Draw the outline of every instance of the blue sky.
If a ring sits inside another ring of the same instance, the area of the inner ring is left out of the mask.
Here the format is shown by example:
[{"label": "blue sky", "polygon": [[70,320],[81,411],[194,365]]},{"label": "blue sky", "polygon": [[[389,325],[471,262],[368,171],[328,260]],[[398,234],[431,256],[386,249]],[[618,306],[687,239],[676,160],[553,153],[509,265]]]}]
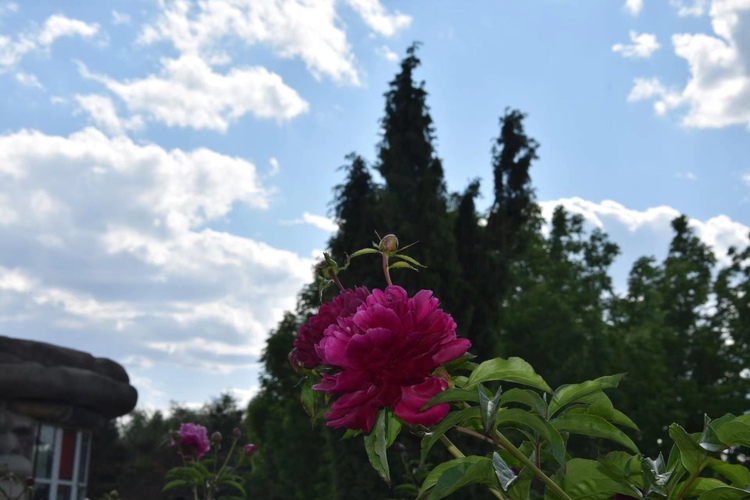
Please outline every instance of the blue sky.
[{"label": "blue sky", "polygon": [[545,214],[561,203],[606,230],[624,249],[613,270],[620,288],[632,260],[645,253],[663,257],[670,239],[669,220],[683,212],[699,233],[721,256],[729,245],[747,245],[750,219],[750,0],[599,0],[538,0],[533,2],[334,0],[146,0],[102,2],[0,2],[0,334],[53,342],[117,360],[127,367],[144,407],[166,407],[170,400],[197,405],[228,389],[245,402],[257,388],[258,357],[268,332],[290,307],[335,226],[328,211],[333,186],[341,181],[344,156],[353,150],[374,161],[385,92],[408,45],[420,40],[418,78],[425,80],[449,190],[461,191],[473,177],[484,179],[484,207],[491,202],[490,147],[506,105],[527,112],[526,131],[542,144],[532,174]]}]

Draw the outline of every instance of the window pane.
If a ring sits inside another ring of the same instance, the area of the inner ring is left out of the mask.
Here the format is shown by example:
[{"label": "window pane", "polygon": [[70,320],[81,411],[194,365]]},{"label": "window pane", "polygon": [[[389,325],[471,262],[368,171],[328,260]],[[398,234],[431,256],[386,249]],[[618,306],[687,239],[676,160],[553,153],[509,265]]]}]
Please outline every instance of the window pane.
[{"label": "window pane", "polygon": [[34,477],[48,479],[51,477],[55,448],[55,428],[45,424],[41,424],[35,447],[35,470]]},{"label": "window pane", "polygon": [[73,475],[73,467],[75,456],[76,432],[71,430],[64,430],[63,434],[60,459],[59,478],[62,480],[71,480]]},{"label": "window pane", "polygon": [[61,485],[57,487],[57,496],[55,500],[73,500],[71,496],[71,486],[65,486]]},{"label": "window pane", "polygon": [[89,455],[90,439],[90,432],[82,432],[81,447],[79,458],[79,464],[78,483],[86,483],[87,477],[87,471]]},{"label": "window pane", "polygon": [[79,484],[78,493],[78,500],[86,500],[86,490],[85,486],[80,486]]},{"label": "window pane", "polygon": [[36,484],[35,486],[33,500],[49,500],[49,492],[50,486],[47,484]]}]

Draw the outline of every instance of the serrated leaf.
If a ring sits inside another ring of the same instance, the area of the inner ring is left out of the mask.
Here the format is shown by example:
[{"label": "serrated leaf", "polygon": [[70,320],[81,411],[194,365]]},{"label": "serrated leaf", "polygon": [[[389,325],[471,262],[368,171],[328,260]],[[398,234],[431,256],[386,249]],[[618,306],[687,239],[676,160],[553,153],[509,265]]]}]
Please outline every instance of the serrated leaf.
[{"label": "serrated leaf", "polygon": [[552,417],[558,411],[568,404],[575,402],[594,393],[605,389],[617,387],[624,374],[615,374],[617,375],[606,376],[581,383],[561,386],[556,390],[552,399],[549,404],[548,416]]},{"label": "serrated leaf", "polygon": [[470,420],[481,420],[480,412],[479,408],[474,406],[455,412],[450,413],[439,423],[431,428],[431,432],[426,435],[422,440],[421,445],[421,463],[425,462],[427,455],[434,444],[440,440],[441,436],[456,425],[466,426],[466,423]]},{"label": "serrated leaf", "polygon": [[507,359],[499,358],[495,358],[481,363],[471,374],[464,388],[468,389],[472,389],[480,383],[491,381],[506,381],[534,387],[551,393],[552,391],[542,377],[536,373],[532,367],[527,362],[520,358],[516,357],[512,357]]},{"label": "serrated leaf", "polygon": [[512,483],[516,481],[518,477],[510,468],[507,464],[497,452],[494,452],[492,462],[498,480],[503,490],[507,492]]},{"label": "serrated leaf", "polygon": [[682,427],[673,423],[669,428],[669,436],[675,442],[680,454],[680,461],[685,469],[692,474],[696,473],[700,467],[702,462],[706,455],[706,451],[701,448],[696,440],[686,433]]},{"label": "serrated leaf", "polygon": [[510,403],[519,403],[527,406],[543,418],[546,418],[547,410],[547,405],[536,392],[526,389],[512,388],[504,393],[501,398],[500,403],[504,406]]},{"label": "serrated leaf", "polygon": [[487,395],[485,389],[482,384],[479,384],[477,393],[478,393],[479,404],[483,427],[487,434],[492,427],[494,422],[495,413],[497,413],[499,400],[502,394],[502,389],[500,386],[491,400]]},{"label": "serrated leaf", "polygon": [[554,428],[559,432],[567,432],[608,439],[624,446],[634,452],[639,453],[638,448],[632,440],[620,430],[616,427],[602,418],[595,415],[581,414],[574,414],[572,415],[563,415],[551,421]]},{"label": "serrated leaf", "polygon": [[420,493],[419,499],[428,498],[432,500],[438,500],[446,497],[465,485],[480,483],[487,484],[494,484],[496,478],[492,462],[489,458],[476,456],[468,456],[442,463],[433,469],[424,480]]}]

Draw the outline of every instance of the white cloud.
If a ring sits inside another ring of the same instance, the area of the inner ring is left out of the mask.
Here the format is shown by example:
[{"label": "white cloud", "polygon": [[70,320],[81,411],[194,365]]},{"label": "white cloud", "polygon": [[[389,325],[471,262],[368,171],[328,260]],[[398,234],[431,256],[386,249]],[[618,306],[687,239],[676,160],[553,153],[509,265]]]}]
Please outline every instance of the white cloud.
[{"label": "white cloud", "polygon": [[388,37],[392,36],[397,32],[410,26],[412,19],[410,16],[398,13],[391,15],[387,14],[385,9],[378,0],[347,0],[347,2],[362,18],[369,27],[379,34]]},{"label": "white cloud", "polygon": [[123,82],[105,76],[92,74],[81,64],[81,72],[83,76],[100,82],[121,99],[132,113],[141,114],[153,120],[172,126],[226,131],[230,124],[247,114],[251,114],[258,118],[271,118],[281,121],[291,119],[308,110],[309,106],[296,91],[284,84],[280,76],[262,67],[233,68],[224,74],[215,72],[204,60],[194,55],[184,55],[177,59],[162,59],[163,70],[160,74]]},{"label": "white cloud", "polygon": [[391,62],[396,62],[399,58],[398,54],[393,51],[387,46],[383,44],[378,51],[381,56],[385,59]]},{"label": "white cloud", "polygon": [[0,34],[0,69],[14,66],[28,53],[33,51],[49,49],[56,40],[65,37],[77,36],[85,38],[91,38],[99,32],[99,25],[95,23],[89,23],[59,15],[52,15],[45,22],[41,29],[34,33],[21,33],[14,39]]},{"label": "white cloud", "polygon": [[202,148],[190,151],[166,150],[154,144],[137,144],[124,135],[109,137],[91,127],[64,137],[23,130],[0,136],[0,258],[0,319],[6,329],[21,332],[28,338],[57,342],[64,331],[72,331],[78,336],[103,339],[103,350],[109,349],[128,362],[135,374],[168,360],[172,365],[215,373],[228,373],[256,366],[266,336],[286,311],[294,308],[296,293],[309,278],[314,261],[254,240],[209,228],[210,222],[226,218],[238,203],[260,211],[268,206],[269,189],[261,184],[253,163]]},{"label": "white cloud", "polygon": [[692,4],[686,4],[686,0],[670,0],[670,5],[677,9],[680,17],[692,16],[693,17],[699,17],[705,15],[708,0],[692,0]]},{"label": "white cloud", "polygon": [[283,222],[285,224],[308,224],[328,232],[334,232],[338,230],[338,224],[334,221],[327,217],[308,213],[309,212],[304,212],[302,218]]},{"label": "white cloud", "polygon": [[690,171],[686,171],[688,172],[679,172],[675,174],[676,177],[681,179],[685,179],[691,181],[697,181],[698,179],[697,175]]},{"label": "white cloud", "polygon": [[639,34],[631,30],[629,34],[632,44],[615,44],[612,48],[612,52],[621,53],[623,57],[630,58],[649,58],[660,46],[655,35],[653,34],[645,33]]},{"label": "white cloud", "polygon": [[643,7],[643,0],[626,0],[625,8],[631,15],[636,16],[642,11]]},{"label": "white cloud", "polygon": [[271,167],[271,169],[267,175],[270,177],[277,175],[280,171],[280,167],[279,163],[277,159],[273,157],[269,158],[269,163]]},{"label": "white cloud", "polygon": [[221,43],[232,36],[249,46],[261,43],[271,46],[278,55],[284,58],[301,58],[315,77],[328,76],[341,83],[360,84],[354,64],[354,58],[344,32],[338,25],[334,0],[319,0],[312,2],[301,0],[276,1],[238,0],[209,0],[196,5],[186,0],[163,0],[162,5],[163,12],[155,23],[144,28],[139,37],[140,43],[149,44],[159,41],[170,41],[181,54],[199,55],[208,62],[215,60],[225,64],[230,59]]},{"label": "white cloud", "polygon": [[[598,228],[608,230],[618,227],[624,227],[630,234],[646,230],[665,235],[671,235],[671,221],[681,215],[679,211],[669,206],[652,207],[642,211],[630,209],[612,200],[605,200],[598,203],[575,197],[549,201],[540,203],[545,219],[550,220],[555,207],[562,204],[569,212],[581,215],[588,221]],[[742,249],[750,244],[750,227],[735,221],[724,215],[720,215],[704,221],[690,218],[690,225],[696,230],[696,234],[707,244],[712,247],[720,263],[728,265],[727,252],[731,245]]]},{"label": "white cloud", "polygon": [[141,117],[137,115],[123,121],[118,115],[114,105],[109,97],[95,94],[89,95],[76,95],[75,98],[79,106],[79,110],[88,114],[93,122],[98,126],[113,134],[118,135],[122,134],[127,130],[139,130],[143,125],[143,121]]},{"label": "white cloud", "polygon": [[703,128],[716,128],[734,125],[750,125],[750,40],[746,35],[750,30],[750,0],[714,0],[711,5],[710,13],[714,35],[700,34],[676,34],[671,37],[676,55],[686,60],[690,70],[690,79],[681,91],[669,90],[656,78],[648,79],[637,79],[628,100],[656,98],[654,106],[657,113],[663,114],[672,109],[684,106],[687,110],[681,121],[684,126]]},{"label": "white cloud", "polygon": [[36,88],[41,90],[45,87],[41,84],[36,76],[32,74],[23,72],[17,72],[15,76],[16,79],[21,85],[32,88]]},{"label": "white cloud", "polygon": [[18,12],[18,4],[13,2],[9,2],[1,4],[0,5],[0,17],[5,15],[12,14]]},{"label": "white cloud", "polygon": [[112,13],[112,24],[117,25],[129,25],[131,22],[131,17],[130,15],[113,10]]}]

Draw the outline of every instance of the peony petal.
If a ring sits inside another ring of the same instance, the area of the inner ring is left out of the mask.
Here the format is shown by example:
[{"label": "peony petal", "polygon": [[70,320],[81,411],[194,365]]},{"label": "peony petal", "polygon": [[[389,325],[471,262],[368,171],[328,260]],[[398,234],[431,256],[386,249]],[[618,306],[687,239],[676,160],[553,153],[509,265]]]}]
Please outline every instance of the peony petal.
[{"label": "peony petal", "polygon": [[448,387],[448,383],[443,379],[435,377],[430,377],[423,382],[416,385],[401,387],[401,399],[393,408],[395,415],[410,424],[419,424],[428,426],[438,423],[446,416],[449,411],[449,404],[443,404],[436,405],[424,411],[419,411],[431,398],[444,390]]},{"label": "peony petal", "polygon": [[462,339],[457,339],[442,346],[440,350],[433,358],[436,367],[438,366],[458,358],[465,354],[471,346],[470,340],[461,338]]}]

